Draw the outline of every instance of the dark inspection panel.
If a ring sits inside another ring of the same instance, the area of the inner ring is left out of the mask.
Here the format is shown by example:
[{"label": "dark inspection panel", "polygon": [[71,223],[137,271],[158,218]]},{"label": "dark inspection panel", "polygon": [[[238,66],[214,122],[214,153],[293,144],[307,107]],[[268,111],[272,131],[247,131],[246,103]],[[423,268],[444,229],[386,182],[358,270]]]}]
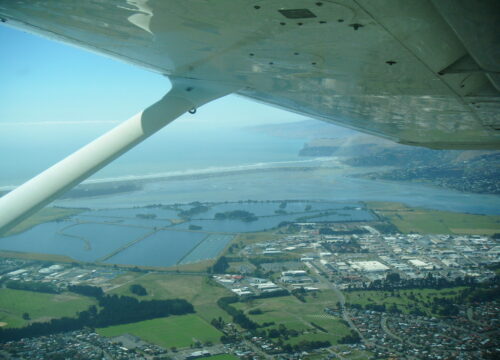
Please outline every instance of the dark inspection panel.
[{"label": "dark inspection panel", "polygon": [[281,14],[287,18],[292,19],[301,19],[312,18],[316,18],[316,15],[309,10],[307,9],[281,9],[283,10],[278,10]]}]

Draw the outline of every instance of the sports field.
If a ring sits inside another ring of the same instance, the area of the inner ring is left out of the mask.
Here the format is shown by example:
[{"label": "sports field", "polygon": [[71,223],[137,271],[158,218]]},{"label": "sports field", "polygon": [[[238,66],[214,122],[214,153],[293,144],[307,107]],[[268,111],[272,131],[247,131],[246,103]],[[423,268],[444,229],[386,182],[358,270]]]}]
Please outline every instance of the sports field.
[{"label": "sports field", "polygon": [[103,336],[112,337],[128,333],[136,336],[144,340],[161,346],[167,348],[175,347],[179,348],[188,347],[198,341],[202,343],[210,342],[214,343],[218,343],[220,338],[223,334],[208,323],[196,314],[189,314],[191,315],[174,316],[150,320],[98,329],[97,332]]},{"label": "sports field", "polygon": [[0,291],[0,322],[6,323],[5,327],[22,327],[30,323],[21,316],[25,313],[29,314],[31,321],[47,321],[53,318],[68,317],[75,317],[77,312],[85,310],[91,305],[96,304],[94,299],[71,293],[51,294],[3,288]]},{"label": "sports field", "polygon": [[500,216],[490,215],[482,215],[459,213],[419,208],[412,208],[400,203],[384,202],[367,202],[367,206],[378,214],[387,219],[403,233],[408,233],[412,232],[424,234],[467,234],[490,235],[500,232]]}]

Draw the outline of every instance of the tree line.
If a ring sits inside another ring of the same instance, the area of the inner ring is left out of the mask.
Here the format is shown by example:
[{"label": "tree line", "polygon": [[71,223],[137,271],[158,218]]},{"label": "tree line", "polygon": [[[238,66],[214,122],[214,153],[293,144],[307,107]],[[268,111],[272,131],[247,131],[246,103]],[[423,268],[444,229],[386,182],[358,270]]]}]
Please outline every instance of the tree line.
[{"label": "tree line", "polygon": [[36,322],[22,328],[0,328],[0,342],[15,340],[27,337],[33,337],[50,334],[77,330],[86,327],[95,328],[135,322],[173,315],[181,315],[189,313],[194,313],[194,308],[192,304],[183,299],[156,300],[140,301],[134,297],[113,295],[103,295],[102,288],[83,285],[71,286],[74,292],[94,297],[98,300],[99,309],[94,305],[89,306],[87,310],[79,312],[75,318],[64,317],[46,322]]},{"label": "tree line", "polygon": [[5,287],[12,289],[30,291],[46,293],[55,294],[60,293],[59,289],[54,285],[50,283],[46,283],[29,281],[24,281],[10,280],[5,282]]},{"label": "tree line", "polygon": [[398,273],[389,273],[384,280],[378,279],[367,284],[363,284],[363,287],[354,287],[350,284],[347,290],[380,290],[389,291],[397,289],[419,289],[423,288],[440,289],[461,286],[474,286],[478,284],[475,279],[467,276],[463,277],[457,277],[454,279],[448,279],[444,277],[436,277],[429,273],[423,278],[411,279],[402,279]]}]

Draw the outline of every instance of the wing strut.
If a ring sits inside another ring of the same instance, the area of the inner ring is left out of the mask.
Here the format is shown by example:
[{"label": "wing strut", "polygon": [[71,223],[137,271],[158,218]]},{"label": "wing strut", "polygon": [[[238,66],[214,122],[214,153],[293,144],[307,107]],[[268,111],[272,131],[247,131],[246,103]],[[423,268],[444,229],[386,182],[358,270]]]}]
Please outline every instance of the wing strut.
[{"label": "wing strut", "polygon": [[144,140],[187,111],[197,108],[206,103],[235,91],[235,87],[224,84],[188,79],[172,79],[172,88],[162,99],[77,151],[12,191],[0,198],[0,235],[5,233],[19,223],[55,199],[64,192],[78,184],[130,149]]}]

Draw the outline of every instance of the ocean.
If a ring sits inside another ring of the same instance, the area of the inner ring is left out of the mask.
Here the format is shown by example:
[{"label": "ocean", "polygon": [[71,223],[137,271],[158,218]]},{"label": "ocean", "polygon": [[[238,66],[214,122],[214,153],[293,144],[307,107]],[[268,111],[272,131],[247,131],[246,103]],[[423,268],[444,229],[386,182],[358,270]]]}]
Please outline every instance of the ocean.
[{"label": "ocean", "polygon": [[[352,177],[353,173],[370,171],[375,169],[351,168],[342,164],[337,158],[299,158],[298,153],[308,139],[275,136],[238,126],[215,127],[190,127],[188,122],[181,126],[167,127],[91,177],[87,182],[101,182],[123,180],[159,179],[145,183],[140,191],[90,198],[57,200],[54,204],[64,206],[79,206],[100,209],[140,206],[155,203],[185,203],[195,201],[219,201],[306,199],[337,201],[397,201],[410,205],[436,209],[485,214],[500,214],[500,198],[495,195],[470,194],[423,184],[363,179]],[[22,136],[14,132],[10,140],[0,143],[0,161],[2,168],[0,175],[0,188],[5,190],[22,183],[92,139],[114,124],[100,125],[88,127],[60,126],[37,127]],[[48,134],[57,128],[58,140],[49,140]],[[171,178],[172,175],[190,175],[180,178]]]}]

